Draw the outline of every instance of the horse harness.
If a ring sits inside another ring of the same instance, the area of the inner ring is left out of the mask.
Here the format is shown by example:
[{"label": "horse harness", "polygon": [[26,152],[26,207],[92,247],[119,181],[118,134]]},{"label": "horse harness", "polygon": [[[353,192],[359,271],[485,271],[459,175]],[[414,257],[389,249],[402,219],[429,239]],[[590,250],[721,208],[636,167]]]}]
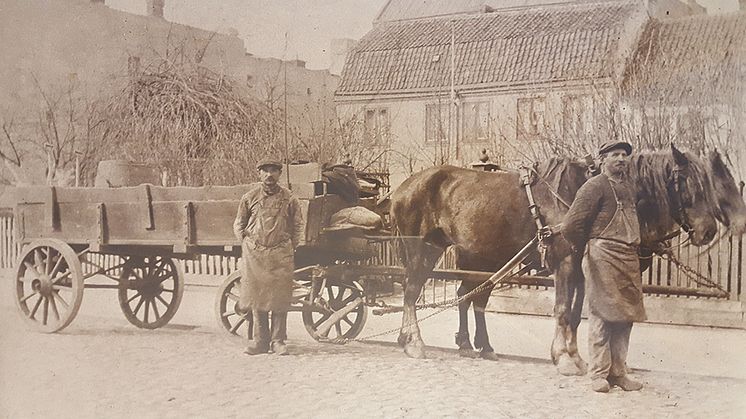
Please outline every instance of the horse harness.
[{"label": "horse harness", "polygon": [[688,177],[688,165],[681,165],[677,163],[673,169],[669,180],[668,181],[668,188],[672,188],[675,193],[676,203],[677,208],[676,209],[675,214],[672,214],[683,230],[688,234],[692,229],[688,216],[685,209],[693,203],[693,200],[691,196],[684,187]]},{"label": "horse harness", "polygon": [[[525,190],[529,205],[529,210],[537,228],[537,246],[541,256],[541,266],[548,269],[547,252],[553,237],[562,225],[550,226],[546,225],[539,206],[535,201],[532,190],[532,186],[538,178],[547,185],[550,192],[561,203],[569,209],[571,205],[561,197],[537,171],[536,164],[532,166],[521,166],[520,184]],[[692,229],[686,209],[694,201],[685,188],[688,177],[688,165],[683,165],[676,163],[667,182],[667,189],[672,190],[676,208],[671,214],[685,232],[689,233]],[[589,154],[585,159],[587,167],[586,178],[592,178],[601,172]],[[675,232],[662,240],[662,242],[669,240],[679,232]]]},{"label": "horse harness", "polygon": [[542,268],[549,268],[547,257],[549,247],[556,230],[560,228],[561,224],[554,226],[547,226],[541,213],[540,208],[533,197],[532,187],[536,179],[540,179],[549,186],[549,190],[561,203],[569,208],[570,206],[546,181],[536,170],[535,167],[520,166],[521,173],[520,180],[521,186],[525,189],[529,205],[529,210],[537,228],[536,238],[537,242],[537,249],[540,254],[540,263]]}]

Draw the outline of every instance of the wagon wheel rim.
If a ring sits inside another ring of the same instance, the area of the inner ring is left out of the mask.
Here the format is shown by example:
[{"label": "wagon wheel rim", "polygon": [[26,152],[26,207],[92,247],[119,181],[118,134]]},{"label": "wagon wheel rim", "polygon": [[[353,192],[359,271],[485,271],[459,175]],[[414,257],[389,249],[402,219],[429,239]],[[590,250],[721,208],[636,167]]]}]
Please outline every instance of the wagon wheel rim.
[{"label": "wagon wheel rim", "polygon": [[184,283],[183,275],[179,266],[171,258],[159,256],[149,256],[141,258],[130,258],[125,264],[122,270],[118,295],[120,307],[128,321],[139,328],[150,329],[155,329],[163,326],[169,322],[177,312],[183,295]]},{"label": "wagon wheel rim", "polygon": [[216,318],[220,329],[228,335],[232,337],[239,337],[252,339],[252,334],[253,320],[251,312],[244,313],[239,310],[240,290],[240,284],[241,278],[240,271],[236,271],[229,275],[220,286],[216,297],[214,309]]},{"label": "wagon wheel rim", "polygon": [[[328,283],[319,294],[319,302],[324,309],[305,308],[302,314],[304,325],[309,334],[318,339],[316,332],[319,326],[324,322],[335,312],[354,302],[358,298],[363,298],[362,287],[354,280],[352,283]],[[326,337],[330,339],[342,338],[353,339],[361,332],[367,319],[367,306],[361,304],[334,324]]]},{"label": "wagon wheel rim", "polygon": [[16,306],[27,325],[40,332],[49,333],[60,331],[69,325],[78,313],[82,300],[84,281],[81,264],[78,256],[70,246],[60,240],[44,239],[30,244],[19,257],[16,267],[15,286]]}]

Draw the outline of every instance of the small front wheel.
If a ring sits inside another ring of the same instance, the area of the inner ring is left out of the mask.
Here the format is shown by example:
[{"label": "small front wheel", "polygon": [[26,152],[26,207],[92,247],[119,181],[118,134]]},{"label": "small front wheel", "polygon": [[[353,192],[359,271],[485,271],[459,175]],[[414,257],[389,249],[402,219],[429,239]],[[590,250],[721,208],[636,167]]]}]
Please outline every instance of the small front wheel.
[{"label": "small front wheel", "polygon": [[179,266],[171,258],[159,256],[150,256],[146,257],[131,257],[123,266],[119,281],[118,299],[120,307],[128,321],[139,328],[154,329],[164,326],[171,320],[176,313],[181,301],[184,290],[184,276]]},{"label": "small front wheel", "polygon": [[356,304],[356,306],[334,323],[325,338],[334,339],[352,339],[358,336],[362,330],[367,319],[367,308],[363,302],[364,298],[363,288],[356,280],[348,283],[327,283],[323,289],[318,290],[318,294],[314,305],[304,307],[302,315],[304,325],[308,333],[315,339],[319,339],[319,328],[336,313],[352,304]]}]

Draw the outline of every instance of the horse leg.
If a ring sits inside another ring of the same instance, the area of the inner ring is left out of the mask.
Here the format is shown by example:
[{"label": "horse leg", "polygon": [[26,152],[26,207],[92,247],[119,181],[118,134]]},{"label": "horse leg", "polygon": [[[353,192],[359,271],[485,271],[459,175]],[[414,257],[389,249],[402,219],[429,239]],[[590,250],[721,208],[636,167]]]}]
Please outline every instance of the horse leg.
[{"label": "horse leg", "polygon": [[[571,322],[574,292],[574,288],[571,283],[573,272],[573,263],[571,258],[566,258],[559,262],[558,268],[555,272],[555,297],[554,314],[556,321],[555,335],[551,347],[551,358],[553,362],[557,367],[560,374],[565,375],[582,375],[572,356],[568,343],[572,341],[572,335]],[[575,351],[577,354],[577,345],[575,345]]]},{"label": "horse leg", "polygon": [[398,339],[399,345],[403,347],[408,356],[414,358],[425,358],[424,345],[417,322],[416,309],[416,303],[421,293],[426,278],[418,273],[409,276],[407,279],[404,292],[404,301],[402,325]]},{"label": "horse leg", "polygon": [[405,353],[412,358],[425,358],[424,343],[421,337],[420,330],[417,322],[416,309],[416,303],[419,298],[423,287],[442,250],[424,244],[417,247],[416,252],[410,252],[411,257],[407,270],[407,278],[404,289],[403,310],[402,324],[398,340],[399,345],[404,347]]},{"label": "horse leg", "polygon": [[497,356],[494,352],[494,350],[490,344],[486,325],[485,310],[493,287],[489,287],[473,297],[474,301],[475,333],[474,346],[480,350],[479,355],[481,358],[491,360],[497,360]]},{"label": "horse leg", "polygon": [[[455,336],[455,342],[459,349],[459,355],[463,357],[475,358],[477,355],[474,351],[470,341],[468,323],[468,310],[471,303],[471,299],[467,299],[458,304],[459,316],[459,329]],[[467,294],[474,288],[463,281],[462,281],[457,291],[457,296],[460,298]]]},{"label": "horse leg", "polygon": [[571,287],[574,291],[575,295],[571,312],[570,321],[570,339],[568,345],[568,351],[570,356],[573,360],[578,369],[580,375],[586,375],[588,368],[587,362],[583,360],[578,351],[577,340],[577,331],[581,321],[582,310],[584,299],[584,279],[578,261],[577,268],[571,278]]}]

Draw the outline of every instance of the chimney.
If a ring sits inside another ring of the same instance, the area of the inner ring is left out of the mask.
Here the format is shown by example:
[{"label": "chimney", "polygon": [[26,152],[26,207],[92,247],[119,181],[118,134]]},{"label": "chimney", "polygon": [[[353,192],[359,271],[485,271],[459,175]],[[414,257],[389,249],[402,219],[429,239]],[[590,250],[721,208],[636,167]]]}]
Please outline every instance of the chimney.
[{"label": "chimney", "polygon": [[160,18],[164,17],[165,0],[146,0],[146,15]]}]

